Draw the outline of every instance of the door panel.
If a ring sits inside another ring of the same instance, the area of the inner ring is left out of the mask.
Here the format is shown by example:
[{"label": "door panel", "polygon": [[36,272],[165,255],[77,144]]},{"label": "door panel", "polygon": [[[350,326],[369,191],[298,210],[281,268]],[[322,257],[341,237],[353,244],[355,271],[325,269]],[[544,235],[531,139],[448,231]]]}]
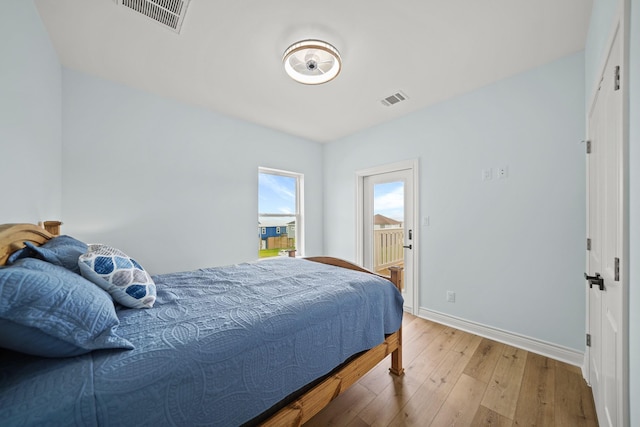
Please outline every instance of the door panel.
[{"label": "door panel", "polygon": [[[592,276],[603,271],[602,255],[603,245],[603,211],[600,207],[604,204],[603,198],[605,193],[604,178],[602,174],[602,165],[603,161],[602,146],[595,141],[602,141],[603,115],[603,104],[601,100],[601,92],[599,92],[591,113],[589,133],[590,143],[590,152],[588,160],[588,235],[591,241],[591,248],[588,255],[588,273]],[[603,382],[601,373],[603,344],[602,337],[602,309],[603,305],[601,289],[591,286],[589,292],[589,330],[591,347],[589,353],[589,381],[591,385],[597,412],[603,413],[603,400],[602,393]]]},{"label": "door panel", "polygon": [[623,333],[620,328],[623,324],[623,300],[622,283],[617,270],[616,259],[622,259],[623,247],[623,205],[622,192],[623,186],[622,169],[623,137],[622,132],[622,90],[616,87],[616,68],[620,63],[620,42],[618,34],[614,40],[597,94],[589,116],[589,138],[591,142],[591,152],[588,158],[588,235],[591,240],[591,249],[588,255],[588,272],[590,276],[601,275],[604,285],[603,291],[597,286],[591,287],[588,293],[589,301],[589,333],[591,337],[591,346],[589,350],[589,379],[592,388],[600,426],[621,426],[624,420]]},{"label": "door panel", "polygon": [[617,343],[619,339],[617,322],[615,313],[609,310],[606,314],[605,327],[606,331],[603,334],[603,355],[602,359],[603,363],[602,388],[604,391],[603,399],[606,422],[606,426],[619,426],[617,412],[617,382],[618,378],[616,373],[618,369],[617,362]]},{"label": "door panel", "polygon": [[389,275],[388,268],[394,266],[402,266],[402,293],[405,300],[405,311],[413,312],[414,300],[414,269],[412,252],[416,244],[413,213],[413,173],[409,169],[392,172],[375,174],[364,177],[363,210],[363,266],[380,274]]}]

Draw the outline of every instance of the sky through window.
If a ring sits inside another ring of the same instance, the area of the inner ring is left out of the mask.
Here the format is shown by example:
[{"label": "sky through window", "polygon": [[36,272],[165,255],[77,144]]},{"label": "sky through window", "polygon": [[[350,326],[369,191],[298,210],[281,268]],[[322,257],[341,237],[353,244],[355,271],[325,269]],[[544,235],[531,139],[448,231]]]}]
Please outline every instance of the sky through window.
[{"label": "sky through window", "polygon": [[296,210],[296,178],[286,176],[264,173],[259,173],[259,213],[264,214],[295,214]]},{"label": "sky through window", "polygon": [[374,187],[374,214],[379,214],[399,221],[404,222],[404,183],[403,181],[389,183],[377,184]]}]

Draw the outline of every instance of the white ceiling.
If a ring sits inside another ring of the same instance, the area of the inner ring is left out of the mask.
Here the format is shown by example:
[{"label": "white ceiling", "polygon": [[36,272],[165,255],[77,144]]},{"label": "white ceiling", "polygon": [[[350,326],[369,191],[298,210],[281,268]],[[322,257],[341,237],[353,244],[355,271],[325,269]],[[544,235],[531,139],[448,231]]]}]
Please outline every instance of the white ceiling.
[{"label": "white ceiling", "polygon": [[[322,142],[332,141],[581,50],[585,44],[592,0],[271,0],[191,0],[180,35],[111,0],[34,0],[62,64],[66,67],[175,99],[311,140]],[[323,85],[309,86],[296,83],[287,76],[282,66],[282,54],[291,43],[307,38],[320,38],[332,44],[342,53],[343,70],[335,80]],[[400,90],[411,99],[391,107],[382,106],[380,100]]]}]

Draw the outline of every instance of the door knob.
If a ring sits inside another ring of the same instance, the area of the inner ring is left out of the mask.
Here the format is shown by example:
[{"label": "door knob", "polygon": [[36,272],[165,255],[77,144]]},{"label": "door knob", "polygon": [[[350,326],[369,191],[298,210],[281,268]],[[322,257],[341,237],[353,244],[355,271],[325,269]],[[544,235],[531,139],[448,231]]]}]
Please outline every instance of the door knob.
[{"label": "door knob", "polygon": [[588,273],[584,273],[585,278],[589,283],[591,289],[594,285],[598,286],[601,291],[605,290],[604,289],[604,280],[599,273],[595,272],[595,276],[590,276],[586,274]]},{"label": "door knob", "polygon": [[407,246],[406,245],[402,247],[408,249],[412,249],[412,244],[411,244]]}]

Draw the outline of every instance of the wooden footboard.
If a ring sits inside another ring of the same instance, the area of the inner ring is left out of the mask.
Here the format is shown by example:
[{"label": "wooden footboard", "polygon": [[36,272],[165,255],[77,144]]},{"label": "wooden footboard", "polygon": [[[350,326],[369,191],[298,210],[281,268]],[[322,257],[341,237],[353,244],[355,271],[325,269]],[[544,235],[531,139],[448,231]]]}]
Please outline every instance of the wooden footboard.
[{"label": "wooden footboard", "polygon": [[[395,375],[402,375],[404,371],[402,365],[402,327],[396,332],[388,336],[383,343],[361,354],[344,365],[336,372],[325,379],[296,400],[279,411],[261,425],[270,427],[291,426],[300,426],[310,419],[386,357],[391,353],[391,365],[390,372]],[[347,261],[330,257],[313,257],[305,259],[313,261],[377,275],[379,275]],[[391,267],[391,277],[380,276],[391,280],[397,288],[401,289],[401,267]]]}]

